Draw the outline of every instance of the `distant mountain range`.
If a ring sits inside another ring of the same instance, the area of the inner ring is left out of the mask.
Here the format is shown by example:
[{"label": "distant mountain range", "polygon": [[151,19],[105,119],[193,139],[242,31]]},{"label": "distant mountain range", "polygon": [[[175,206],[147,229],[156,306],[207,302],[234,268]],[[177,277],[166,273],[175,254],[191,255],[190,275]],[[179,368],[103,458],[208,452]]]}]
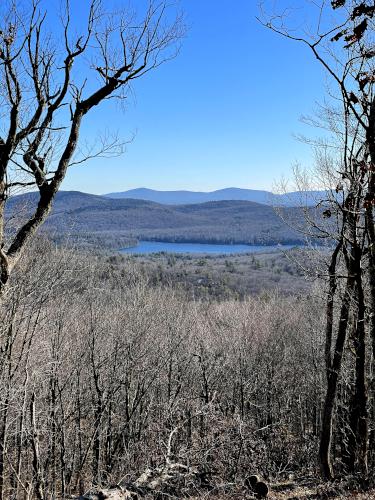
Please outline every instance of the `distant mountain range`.
[{"label": "distant mountain range", "polygon": [[[44,226],[44,230],[52,231],[56,236],[69,235],[73,240],[87,238],[98,241],[112,241],[111,246],[120,248],[124,241],[138,239],[178,242],[271,244],[279,243],[292,244],[301,243],[305,238],[294,229],[302,220],[302,211],[297,208],[287,208],[283,210],[287,223],[279,217],[273,208],[267,205],[243,200],[227,200],[178,205],[167,205],[139,199],[117,199],[78,192],[62,191],[57,194],[52,212]],[[8,217],[15,216],[18,223],[34,209],[37,198],[36,193],[29,193],[11,198],[7,204]]]},{"label": "distant mountain range", "polygon": [[180,191],[161,191],[144,188],[139,188],[126,191],[110,193],[103,196],[110,198],[117,199],[129,198],[145,200],[163,204],[173,205],[202,203],[216,201],[234,200],[241,201],[247,201],[275,206],[314,206],[323,198],[327,196],[325,191],[320,191],[292,192],[284,194],[275,194],[269,191],[234,188],[226,188],[210,192]]}]

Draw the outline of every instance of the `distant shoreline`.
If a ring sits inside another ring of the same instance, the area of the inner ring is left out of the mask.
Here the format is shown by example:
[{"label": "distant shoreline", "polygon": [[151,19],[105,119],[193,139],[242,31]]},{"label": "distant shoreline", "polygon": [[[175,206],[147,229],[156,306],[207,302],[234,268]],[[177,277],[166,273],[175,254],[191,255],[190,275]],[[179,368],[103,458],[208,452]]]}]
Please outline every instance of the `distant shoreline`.
[{"label": "distant shoreline", "polygon": [[237,254],[247,254],[271,252],[283,250],[289,250],[302,245],[291,245],[283,244],[267,245],[227,243],[187,242],[173,242],[161,241],[141,240],[138,244],[120,249],[120,253],[137,254],[175,253],[204,254],[226,255]]}]

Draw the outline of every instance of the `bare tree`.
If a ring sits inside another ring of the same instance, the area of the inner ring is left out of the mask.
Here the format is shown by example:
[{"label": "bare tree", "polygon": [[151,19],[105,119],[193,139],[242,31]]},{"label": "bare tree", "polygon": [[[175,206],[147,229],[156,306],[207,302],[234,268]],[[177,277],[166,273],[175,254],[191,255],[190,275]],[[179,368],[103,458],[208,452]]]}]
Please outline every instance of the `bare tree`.
[{"label": "bare tree", "polygon": [[[314,468],[319,436],[320,404],[323,392],[322,303],[311,297],[283,297],[278,294],[219,302],[193,302],[184,294],[165,285],[155,285],[128,260],[114,266],[107,258],[56,247],[43,238],[34,238],[15,269],[0,309],[0,498],[63,498],[102,486],[131,481],[148,468],[154,474],[168,462],[191,466],[201,472],[202,488],[236,482],[239,487],[252,470],[271,480],[288,477],[293,472],[307,473]],[[195,483],[181,485],[192,493],[197,494]]]},{"label": "bare tree", "polygon": [[[87,114],[95,107],[112,98],[125,99],[131,83],[176,55],[184,27],[179,15],[170,23],[167,2],[151,0],[142,18],[129,11],[125,12],[107,13],[101,0],[87,0],[85,4],[87,18],[84,29],[77,34],[77,23],[68,0],[63,3],[60,23],[51,24],[51,18],[57,15],[45,0],[21,0],[17,2],[5,0],[0,7],[0,88],[1,118],[0,141],[0,295],[4,290],[12,270],[31,238],[49,214],[53,201],[70,166],[93,157],[121,153],[123,144],[115,138],[104,138],[97,148],[92,148],[80,155],[78,146],[81,126]],[[5,231],[5,204],[13,191],[31,187],[37,190],[36,205],[7,241]]]},{"label": "bare tree", "polygon": [[[337,88],[331,96],[336,105],[325,108],[324,126],[334,137],[333,143],[326,139],[316,144],[318,162],[329,182],[327,198],[319,202],[320,220],[315,229],[323,228],[322,220],[330,221],[323,231],[333,245],[327,276],[326,331],[325,351],[327,388],[322,419],[320,451],[320,462],[323,474],[328,480],[333,478],[332,448],[335,418],[335,411],[345,358],[346,347],[350,346],[355,354],[353,363],[354,379],[349,401],[348,422],[349,434],[345,460],[347,471],[359,472],[363,478],[367,478],[368,468],[369,413],[368,380],[373,371],[368,369],[371,356],[373,362],[375,351],[375,238],[374,217],[375,195],[375,107],[374,24],[375,6],[373,1],[346,0],[322,1],[317,2],[306,2],[301,12],[310,16],[308,26],[301,29],[291,28],[290,20],[293,15],[292,9],[263,17],[263,21],[266,26],[284,37],[305,45],[333,81]],[[372,342],[372,354],[367,348]],[[261,8],[267,8],[264,1]]]}]

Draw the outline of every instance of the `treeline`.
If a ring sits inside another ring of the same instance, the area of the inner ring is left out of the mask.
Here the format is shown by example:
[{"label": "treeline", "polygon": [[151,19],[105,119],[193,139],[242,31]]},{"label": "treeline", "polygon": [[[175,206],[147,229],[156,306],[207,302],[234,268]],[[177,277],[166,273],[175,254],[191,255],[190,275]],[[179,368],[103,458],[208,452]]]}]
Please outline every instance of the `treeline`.
[{"label": "treeline", "polygon": [[64,244],[74,241],[75,246],[85,249],[94,249],[99,248],[113,250],[118,250],[132,246],[136,246],[140,241],[157,241],[169,243],[225,244],[237,244],[267,246],[283,244],[281,245],[301,246],[306,244],[306,239],[302,234],[296,235],[284,228],[276,228],[274,233],[254,226],[241,228],[222,225],[218,227],[181,227],[177,228],[149,230],[145,229],[124,231],[116,229],[108,229],[99,230],[88,227],[76,228],[74,223],[62,229],[57,229],[48,222],[44,231],[49,238],[54,240],[59,244]]},{"label": "treeline", "polygon": [[321,304],[317,299],[300,297],[284,298],[276,294],[220,303],[195,302],[166,287],[151,286],[146,277],[132,267],[111,265],[101,258],[58,249],[41,240],[23,260],[1,308],[0,421],[0,498],[61,498],[84,491],[94,484],[113,484],[125,477],[132,478],[147,467],[163,464],[168,452],[180,462],[197,465],[215,482],[240,480],[254,470],[269,478],[282,477],[294,472],[315,473],[324,381],[322,346]]},{"label": "treeline", "polygon": [[266,246],[286,245],[299,247],[306,245],[306,239],[302,234],[298,237],[281,230],[272,235],[267,231],[262,232],[254,228],[245,228],[241,231],[236,228],[232,229],[223,226],[219,228],[178,228],[163,230],[122,231],[118,230],[92,230],[88,228],[77,228],[73,224],[61,230],[56,228],[49,224],[40,231],[59,245],[71,245],[74,241],[74,246],[81,249],[94,251],[101,250],[117,251],[126,248],[137,246],[140,241],[156,241],[168,243],[181,243],[214,244],[222,245],[231,244]]},{"label": "treeline", "polygon": [[209,227],[204,229],[195,228],[153,231],[144,231],[137,233],[138,240],[159,241],[169,243],[186,243],[209,244],[237,244],[266,246],[271,245],[294,245],[299,246],[304,245],[306,241],[303,236],[298,237],[285,231],[280,231],[273,235],[267,230],[243,228],[232,228],[228,227],[222,228],[213,228]]},{"label": "treeline", "polygon": [[60,232],[53,230],[49,230],[46,232],[48,238],[60,246],[70,246],[74,245],[75,248],[96,253],[100,253],[117,251],[123,249],[137,246],[139,242],[138,239],[129,236],[120,232],[111,231],[93,232],[76,232],[72,231]]}]

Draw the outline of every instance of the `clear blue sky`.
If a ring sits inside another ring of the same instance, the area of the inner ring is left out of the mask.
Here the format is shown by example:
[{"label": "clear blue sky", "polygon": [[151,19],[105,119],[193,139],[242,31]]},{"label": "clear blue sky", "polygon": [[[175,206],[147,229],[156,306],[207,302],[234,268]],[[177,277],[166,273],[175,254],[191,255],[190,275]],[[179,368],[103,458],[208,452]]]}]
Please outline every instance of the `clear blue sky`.
[{"label": "clear blue sky", "polygon": [[207,191],[232,186],[257,189],[270,189],[281,176],[288,177],[293,163],[298,160],[307,166],[311,160],[311,154],[308,147],[295,140],[293,133],[314,133],[299,122],[300,115],[313,113],[316,101],[323,99],[325,78],[318,64],[314,61],[306,48],[278,36],[260,25],[255,17],[258,13],[256,0],[180,0],[189,28],[178,57],[134,84],[135,95],[128,102],[124,112],[110,102],[90,116],[84,128],[84,137],[93,138],[99,130],[117,131],[125,139],[137,132],[125,155],[118,158],[93,160],[82,166],[72,167],[62,188],[95,193],[103,193],[145,187],[164,190],[179,189],[203,190]]}]

